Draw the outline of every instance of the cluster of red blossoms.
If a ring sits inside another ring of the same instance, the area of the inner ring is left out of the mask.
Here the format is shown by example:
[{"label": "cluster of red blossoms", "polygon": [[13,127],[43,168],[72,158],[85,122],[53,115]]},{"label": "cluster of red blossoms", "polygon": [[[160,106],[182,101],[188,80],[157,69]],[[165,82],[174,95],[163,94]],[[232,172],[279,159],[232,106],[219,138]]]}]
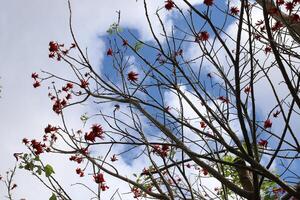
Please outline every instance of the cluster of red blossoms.
[{"label": "cluster of red blossoms", "polygon": [[267,119],[264,123],[264,127],[265,129],[273,127],[272,126],[272,121],[269,119]]},{"label": "cluster of red blossoms", "polygon": [[134,82],[138,81],[138,73],[134,72],[135,71],[130,71],[127,76],[127,79],[130,81]]},{"label": "cluster of red blossoms", "polygon": [[207,41],[209,38],[209,33],[206,31],[201,31],[203,32],[199,32],[195,39],[195,42],[203,41]]},{"label": "cluster of red blossoms", "polygon": [[105,183],[105,181],[103,173],[100,173],[96,174],[92,177],[94,177],[94,181],[98,184],[99,184],[99,188],[103,191],[107,190],[105,189],[109,189],[109,188]]},{"label": "cluster of red blossoms", "polygon": [[230,12],[232,15],[236,15],[240,12],[239,11],[238,7],[234,6],[230,8]]},{"label": "cluster of red blossoms", "polygon": [[70,47],[67,49],[60,49],[64,47],[64,44],[58,44],[57,42],[51,41],[49,43],[49,58],[56,58],[58,62],[59,61],[60,61],[62,57],[62,55],[67,55],[71,49],[76,47],[76,44],[72,43]]},{"label": "cluster of red blossoms", "polygon": [[81,168],[77,168],[76,171],[77,174],[81,177],[85,176],[84,175],[84,170],[83,172]]},{"label": "cluster of red blossoms", "polygon": [[152,152],[162,157],[167,157],[168,154],[170,150],[169,145],[165,144],[161,145],[154,145],[153,148]]},{"label": "cluster of red blossoms", "polygon": [[266,140],[261,139],[258,143],[258,145],[264,148],[266,148],[268,144],[268,141]]},{"label": "cluster of red blossoms", "polygon": [[143,193],[142,193],[141,189],[137,188],[138,187],[133,187],[131,190],[132,194],[133,192],[134,198],[138,198],[142,196]]},{"label": "cluster of red blossoms", "polygon": [[92,125],[91,129],[92,129],[89,133],[85,133],[85,136],[84,137],[86,141],[96,142],[95,141],[95,139],[98,138],[103,139],[104,137],[104,132],[102,126],[97,124],[93,124],[95,125]]},{"label": "cluster of red blossoms", "polygon": [[207,126],[205,122],[203,121],[200,122],[200,127],[202,128],[206,128]]},{"label": "cluster of red blossoms", "polygon": [[172,0],[168,0],[166,1],[165,2],[165,9],[170,10],[174,7],[174,2]]},{"label": "cluster of red blossoms", "polygon": [[[55,96],[50,93],[48,95],[51,100],[54,101],[52,109],[55,113],[60,114],[62,110],[68,103],[67,101],[71,99],[72,97],[71,93],[69,93],[69,89],[70,91],[73,87],[73,84],[71,83],[67,83],[66,85],[62,87],[62,91],[66,92],[67,93],[65,97],[61,99],[56,98]],[[60,90],[59,92],[61,92]]]},{"label": "cluster of red blossoms", "polygon": [[72,155],[69,159],[70,161],[74,161],[78,163],[79,165],[83,160],[83,158],[81,156],[77,155]]},{"label": "cluster of red blossoms", "polygon": [[[31,143],[30,146],[31,146],[33,150],[36,155],[40,155],[40,154],[45,152],[43,151],[47,151],[47,153],[50,149],[46,147],[46,145],[44,143],[38,142],[34,139],[29,143]],[[30,142],[25,138],[24,137],[23,142],[26,145]]]},{"label": "cluster of red blossoms", "polygon": [[45,134],[43,137],[44,137],[43,141],[48,141],[48,137],[47,134],[51,134],[50,139],[51,137],[51,142],[55,142],[57,140],[57,136],[55,134],[58,130],[58,128],[53,126],[49,124],[48,125],[44,130]]},{"label": "cluster of red blossoms", "polygon": [[208,6],[214,5],[213,4],[214,0],[204,0],[203,3]]},{"label": "cluster of red blossoms", "polygon": [[222,101],[222,103],[229,103],[230,102],[229,99],[223,96],[219,96],[221,97],[218,97],[218,100]]},{"label": "cluster of red blossoms", "polygon": [[36,88],[40,86],[40,81],[38,81],[39,77],[39,75],[35,72],[31,74],[31,78],[35,79],[34,80],[33,87]]}]

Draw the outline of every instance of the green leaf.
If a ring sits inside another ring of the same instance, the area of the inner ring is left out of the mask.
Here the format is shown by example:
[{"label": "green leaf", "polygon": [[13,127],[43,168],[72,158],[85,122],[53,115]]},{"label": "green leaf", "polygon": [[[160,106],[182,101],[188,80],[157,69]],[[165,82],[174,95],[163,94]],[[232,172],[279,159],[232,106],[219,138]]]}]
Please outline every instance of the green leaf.
[{"label": "green leaf", "polygon": [[33,159],[36,161],[40,161],[40,160],[39,156],[37,156]]},{"label": "green leaf", "polygon": [[84,126],[89,118],[87,114],[88,113],[83,113],[85,114],[81,115],[80,119],[84,124]]},{"label": "green leaf", "polygon": [[57,200],[57,198],[55,194],[53,192],[52,195],[49,199],[50,200]]},{"label": "green leaf", "polygon": [[134,48],[135,51],[138,51],[142,48],[143,44],[143,43],[138,41],[138,42],[135,43]]},{"label": "green leaf", "polygon": [[37,166],[37,169],[36,174],[37,172],[40,176],[42,174],[42,170],[41,166]]},{"label": "green leaf", "polygon": [[52,175],[54,173],[55,173],[52,166],[48,164],[47,164],[44,169],[46,177],[48,177]]}]

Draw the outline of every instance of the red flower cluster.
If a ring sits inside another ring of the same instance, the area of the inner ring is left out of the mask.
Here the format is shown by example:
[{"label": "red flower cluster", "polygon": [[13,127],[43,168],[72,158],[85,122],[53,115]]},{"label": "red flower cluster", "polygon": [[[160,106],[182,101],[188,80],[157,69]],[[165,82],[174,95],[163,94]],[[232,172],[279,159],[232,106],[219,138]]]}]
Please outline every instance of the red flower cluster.
[{"label": "red flower cluster", "polygon": [[39,75],[35,72],[31,74],[31,78],[33,78],[35,82],[33,83],[33,87],[36,88],[40,86],[40,82],[38,81]]},{"label": "red flower cluster", "polygon": [[77,155],[72,155],[69,159],[70,161],[74,161],[78,163],[79,165],[83,160],[83,158]]},{"label": "red flower cluster", "polygon": [[284,4],[285,3],[284,0],[276,0],[276,4],[279,6]]},{"label": "red flower cluster", "polygon": [[205,168],[202,169],[203,175],[207,176],[208,174],[208,170]]},{"label": "red flower cluster", "polygon": [[23,138],[22,140],[22,144],[23,142],[26,146],[29,142],[30,141],[26,138]]},{"label": "red flower cluster", "polygon": [[112,48],[110,48],[108,49],[106,54],[108,55],[106,56],[112,56],[113,55],[113,51]]},{"label": "red flower cluster", "polygon": [[172,0],[169,0],[165,1],[165,7],[167,10],[171,10],[174,6],[174,2]]},{"label": "red flower cluster", "polygon": [[300,21],[300,16],[297,14],[292,14],[291,17],[293,23],[299,23]]},{"label": "red flower cluster", "polygon": [[162,157],[166,157],[168,154],[170,150],[169,145],[165,144],[161,145],[154,145],[153,148],[152,152]]},{"label": "red flower cluster", "polygon": [[42,142],[38,142],[35,140],[31,140],[31,145],[33,149],[35,154],[38,155],[44,152],[44,148],[46,148],[46,145],[41,143]]},{"label": "red flower cluster", "polygon": [[101,139],[105,138],[104,137],[103,135],[104,133],[103,128],[100,126],[102,125],[94,124],[91,129],[92,129],[89,133],[85,133],[85,140],[93,142],[95,142],[95,140],[97,137]]},{"label": "red flower cluster", "polygon": [[138,79],[138,73],[131,71],[128,73],[128,75],[127,79],[130,81],[136,82]]},{"label": "red flower cluster", "polygon": [[203,121],[200,122],[200,127],[202,128],[206,128],[207,126],[205,122]]},{"label": "red flower cluster", "polygon": [[230,9],[230,13],[233,15],[237,15],[239,12],[239,11],[238,7],[231,7]]},{"label": "red flower cluster", "polygon": [[280,111],[278,109],[274,114],[273,112],[273,117],[276,118],[277,118],[280,113]]},{"label": "red flower cluster", "polygon": [[292,11],[295,6],[295,3],[291,2],[286,2],[285,5],[286,10],[290,12]]},{"label": "red flower cluster", "polygon": [[62,47],[65,45],[59,45],[57,42],[51,41],[49,43],[49,58],[55,58],[53,57],[57,56],[57,60],[59,61],[61,60],[61,56],[59,52],[59,48],[60,46]]},{"label": "red flower cluster", "polygon": [[90,83],[86,80],[83,79],[79,81],[81,82],[80,86],[82,88],[87,88],[87,87],[89,84]]},{"label": "red flower cluster", "polygon": [[109,187],[105,185],[105,181],[103,173],[100,173],[96,174],[92,177],[94,177],[94,181],[98,184],[99,184],[100,189],[103,191],[106,191],[104,190],[109,189]]},{"label": "red flower cluster", "polygon": [[202,2],[208,6],[211,6],[213,4],[213,0],[204,0],[204,2]]},{"label": "red flower cluster", "polygon": [[271,30],[274,32],[280,30],[280,28],[284,27],[283,26],[283,24],[279,21],[278,21],[272,26]]},{"label": "red flower cluster", "polygon": [[266,46],[264,52],[265,50],[265,54],[269,53],[273,50],[272,49],[270,46]]},{"label": "red flower cluster", "polygon": [[62,87],[62,91],[67,92],[71,89],[73,88],[73,84],[71,83],[67,83],[66,86],[64,86]]},{"label": "red flower cluster", "polygon": [[142,192],[139,188],[135,187],[134,186],[131,190],[132,194],[133,192],[134,198],[138,198],[142,196]]},{"label": "red flower cluster", "polygon": [[113,162],[114,162],[118,160],[118,159],[115,154],[109,159]]},{"label": "red flower cluster", "polygon": [[55,113],[60,114],[63,108],[64,107],[68,104],[67,103],[65,99],[61,100],[57,99],[59,100],[56,100],[52,108],[52,109]]},{"label": "red flower cluster", "polygon": [[244,90],[245,93],[248,94],[251,92],[251,87],[249,86],[247,86]]},{"label": "red flower cluster", "polygon": [[70,47],[68,49],[64,48],[66,49],[61,49],[61,47],[64,47],[64,44],[58,44],[57,42],[51,41],[49,43],[49,58],[55,58],[55,56],[57,60],[60,61],[62,57],[62,55],[67,55],[71,49],[76,47],[76,44],[74,43],[72,43]]},{"label": "red flower cluster", "polygon": [[258,143],[258,145],[264,148],[266,148],[268,144],[268,141],[266,140],[261,139]]},{"label": "red flower cluster", "polygon": [[58,128],[53,126],[49,124],[48,125],[44,130],[45,133],[50,133],[55,132],[59,129]]},{"label": "red flower cluster", "polygon": [[270,128],[271,128],[272,124],[271,120],[269,119],[267,119],[264,123],[264,127],[265,129]]},{"label": "red flower cluster", "polygon": [[81,168],[77,168],[76,171],[77,174],[81,177],[85,176],[84,175],[84,173]]},{"label": "red flower cluster", "polygon": [[217,100],[221,100],[223,104],[224,103],[229,103],[229,99],[223,96],[221,96],[217,98],[219,99]]},{"label": "red flower cluster", "polygon": [[197,34],[195,41],[197,42],[202,41],[207,41],[209,38],[209,33],[207,31],[203,31],[199,33],[198,32],[198,36]]}]

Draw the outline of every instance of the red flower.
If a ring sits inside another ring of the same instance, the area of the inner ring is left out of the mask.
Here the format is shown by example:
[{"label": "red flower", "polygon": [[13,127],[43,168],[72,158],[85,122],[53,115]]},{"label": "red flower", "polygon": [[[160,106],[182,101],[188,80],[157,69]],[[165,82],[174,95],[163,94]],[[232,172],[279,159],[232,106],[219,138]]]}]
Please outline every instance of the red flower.
[{"label": "red flower", "polygon": [[31,74],[31,79],[32,77],[35,81],[38,77],[38,74],[35,72]]},{"label": "red flower", "polygon": [[84,137],[85,137],[85,140],[93,142],[95,142],[96,137],[101,138],[99,139],[103,139],[104,138],[103,134],[104,134],[103,128],[100,126],[102,125],[94,124],[91,129],[93,130],[88,133],[86,133]]},{"label": "red flower", "polygon": [[80,80],[81,84],[80,85],[81,88],[87,88],[87,87],[89,84],[90,83],[86,80],[82,80],[84,79]]},{"label": "red flower", "polygon": [[93,175],[95,182],[99,184],[100,183],[104,183],[105,181],[103,173],[97,173],[99,174],[95,174],[94,177]]},{"label": "red flower", "polygon": [[247,94],[251,92],[251,88],[252,87],[248,86],[244,89],[245,94],[246,92]]},{"label": "red flower", "polygon": [[200,124],[201,129],[202,128],[206,128],[207,126],[204,121],[201,121]]},{"label": "red flower", "polygon": [[290,13],[293,9],[295,5],[293,2],[288,2],[284,4],[286,5],[285,6],[286,10],[290,11]]},{"label": "red flower", "polygon": [[171,10],[174,6],[174,2],[172,0],[169,0],[165,1],[165,7],[167,10]]},{"label": "red flower", "polygon": [[264,123],[264,127],[265,129],[270,128],[271,128],[272,124],[271,120],[269,119],[267,119]]},{"label": "red flower", "polygon": [[273,112],[273,117],[276,118],[277,118],[280,113],[280,111],[278,109],[274,114]]},{"label": "red flower", "polygon": [[229,103],[229,99],[223,96],[221,96],[217,98],[219,99],[217,100],[221,100],[223,104],[224,103]]},{"label": "red flower", "polygon": [[142,191],[138,188],[135,187],[131,189],[132,194],[133,192],[134,198],[136,198],[143,196],[142,195]]},{"label": "red flower", "polygon": [[32,148],[34,149],[34,153],[37,155],[38,155],[44,152],[43,147],[45,147],[45,145],[40,143],[40,142],[35,141],[37,140],[32,140],[31,143]]},{"label": "red flower", "polygon": [[52,108],[52,109],[55,113],[60,114],[60,112],[61,112],[63,107],[62,106],[60,100],[56,100]]},{"label": "red flower", "polygon": [[67,96],[65,98],[68,100],[72,98],[71,94],[67,94]]},{"label": "red flower", "polygon": [[213,4],[213,0],[204,0],[204,2],[202,2],[208,6],[211,6]]},{"label": "red flower", "polygon": [[264,48],[266,49],[264,50],[266,55],[268,53],[271,52],[272,48],[269,46],[268,46]]},{"label": "red flower", "polygon": [[27,138],[23,138],[22,142],[23,142],[26,146],[29,142]]},{"label": "red flower", "polygon": [[231,7],[230,9],[230,13],[233,15],[237,15],[239,12],[239,11],[238,7]]},{"label": "red flower", "polygon": [[67,88],[72,89],[73,88],[73,84],[71,83],[67,83],[66,86]]},{"label": "red flower", "polygon": [[100,188],[102,191],[107,191],[105,190],[110,188],[109,187],[103,184],[102,185],[101,183]]},{"label": "red flower", "polygon": [[83,177],[84,176],[84,172],[80,169],[82,168],[78,168],[77,167],[76,172],[80,177]]},{"label": "red flower", "polygon": [[106,54],[108,55],[106,56],[112,56],[113,54],[113,52],[111,48],[108,49]]},{"label": "red flower", "polygon": [[57,52],[59,50],[59,46],[57,42],[51,41],[49,43],[49,51],[52,53]]},{"label": "red flower", "polygon": [[35,81],[35,83],[33,83],[33,87],[36,88],[40,86],[40,82],[39,81]]},{"label": "red flower", "polygon": [[203,168],[202,171],[205,176],[208,175],[208,170],[205,168]]},{"label": "red flower", "polygon": [[284,4],[285,3],[284,0],[276,0],[276,4],[279,5],[279,6]]},{"label": "red flower", "polygon": [[196,37],[196,41],[195,39],[196,42],[201,41],[207,41],[209,38],[209,33],[207,31],[203,31],[199,33],[198,34]]},{"label": "red flower", "polygon": [[49,123],[48,125],[44,130],[45,133],[49,133],[54,132],[58,130],[58,128],[50,125]]},{"label": "red flower", "polygon": [[267,140],[266,140],[261,139],[258,143],[258,145],[265,148],[266,146],[267,148],[268,142]]},{"label": "red flower", "polygon": [[138,73],[136,73],[132,71],[131,70],[128,74],[128,80],[131,81],[136,82],[138,79]]},{"label": "red flower", "polygon": [[297,14],[292,14],[291,17],[293,23],[299,23],[300,21],[300,16]]},{"label": "red flower", "polygon": [[115,154],[110,158],[112,162],[114,162],[118,160],[118,159]]},{"label": "red flower", "polygon": [[272,26],[271,30],[274,32],[279,30],[279,29],[283,27],[283,24],[279,21],[278,21]]}]

